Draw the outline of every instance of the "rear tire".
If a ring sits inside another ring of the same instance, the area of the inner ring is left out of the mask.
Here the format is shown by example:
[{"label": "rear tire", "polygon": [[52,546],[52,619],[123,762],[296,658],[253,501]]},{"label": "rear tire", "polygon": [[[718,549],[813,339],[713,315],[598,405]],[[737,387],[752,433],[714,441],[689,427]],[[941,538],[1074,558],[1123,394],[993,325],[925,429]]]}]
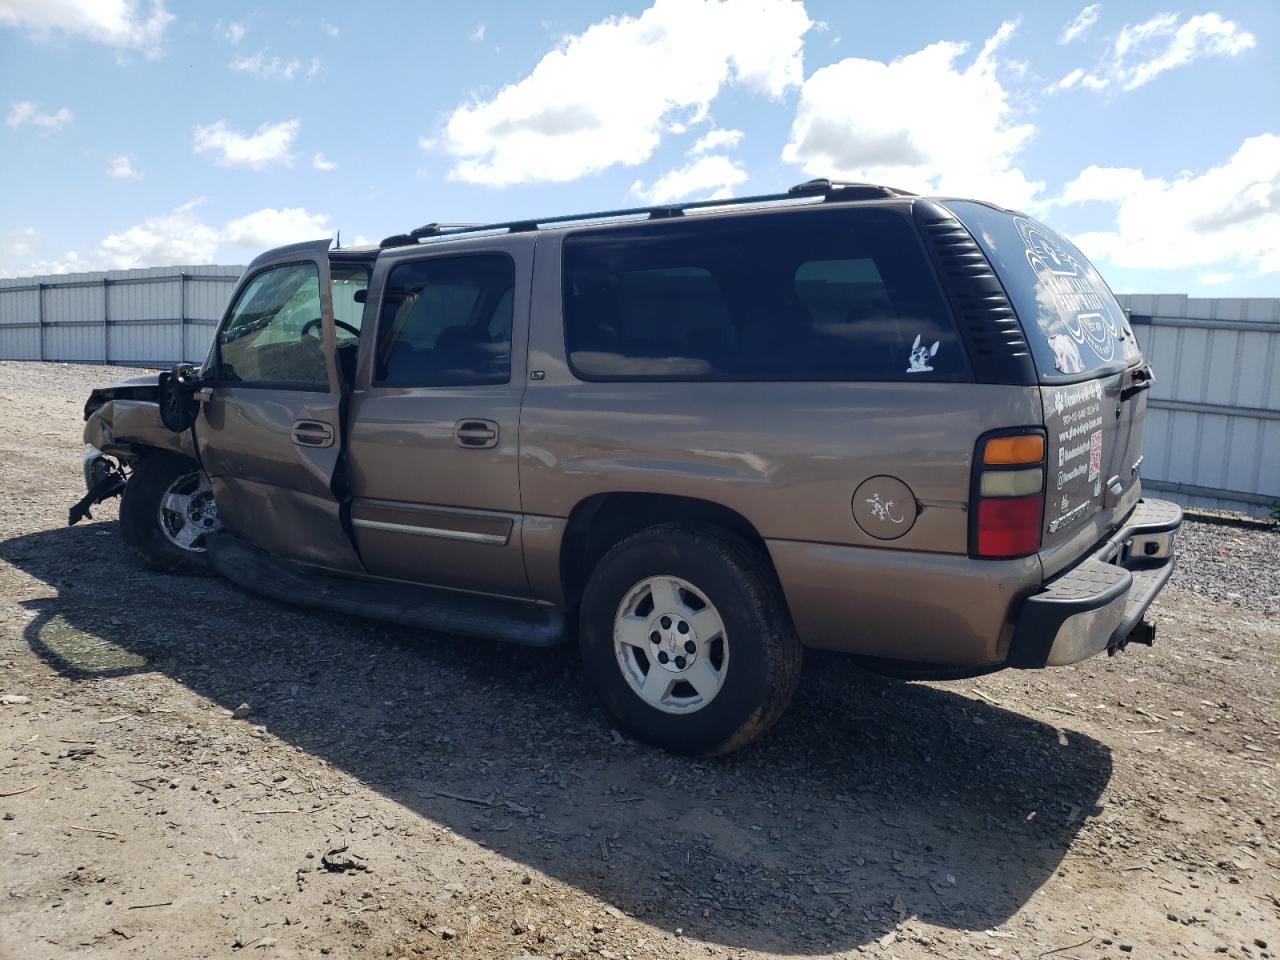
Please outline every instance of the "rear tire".
[{"label": "rear tire", "polygon": [[119,519],[123,539],[152,568],[172,572],[207,572],[209,568],[203,542],[205,535],[222,529],[207,481],[194,460],[174,453],[156,452],[135,462],[122,497]]},{"label": "rear tire", "polygon": [[774,572],[760,550],[733,533],[714,526],[671,523],[648,528],[623,539],[604,555],[587,584],[581,607],[580,644],[586,673],[618,725],[633,737],[675,752],[696,755],[729,753],[760,737],[783,715],[799,681],[802,652]]}]

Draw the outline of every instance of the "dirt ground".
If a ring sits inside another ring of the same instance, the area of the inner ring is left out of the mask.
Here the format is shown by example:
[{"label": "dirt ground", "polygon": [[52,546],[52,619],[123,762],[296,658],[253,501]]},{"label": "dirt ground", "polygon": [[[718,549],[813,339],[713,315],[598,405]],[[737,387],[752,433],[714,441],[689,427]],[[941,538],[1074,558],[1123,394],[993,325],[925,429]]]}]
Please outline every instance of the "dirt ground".
[{"label": "dirt ground", "polygon": [[[119,541],[112,504],[70,529],[65,511],[80,496],[81,408],[89,387],[128,371],[0,362],[0,957],[287,957],[600,958],[809,956],[1063,958],[1267,957],[1280,954],[1280,684],[1280,533],[1189,524],[1193,554],[1157,604],[1158,643],[1057,671],[999,673],[976,681],[910,684],[869,677],[839,658],[811,656],[793,709],[762,743],[720,761],[690,762],[623,739],[597,709],[570,647],[549,652],[470,642],[294,609],[246,595],[222,580],[145,571]],[[1248,563],[1247,588],[1231,590],[1233,571]]]}]

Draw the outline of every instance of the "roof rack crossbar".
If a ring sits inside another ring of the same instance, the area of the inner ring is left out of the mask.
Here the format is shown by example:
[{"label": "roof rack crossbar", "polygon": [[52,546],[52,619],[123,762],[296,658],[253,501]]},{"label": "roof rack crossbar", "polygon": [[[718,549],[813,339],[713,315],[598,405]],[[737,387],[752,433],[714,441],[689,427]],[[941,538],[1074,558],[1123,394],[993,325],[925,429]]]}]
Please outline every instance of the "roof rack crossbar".
[{"label": "roof rack crossbar", "polygon": [[512,233],[534,231],[547,226],[642,217],[661,219],[677,217],[690,210],[784,203],[812,199],[828,202],[837,202],[915,196],[908,192],[880,185],[816,179],[791,188],[785,193],[755,195],[737,198],[703,200],[680,203],[637,207],[481,224],[429,224],[405,234],[395,235],[382,241],[382,248],[413,245],[420,239],[430,237],[505,230]]}]

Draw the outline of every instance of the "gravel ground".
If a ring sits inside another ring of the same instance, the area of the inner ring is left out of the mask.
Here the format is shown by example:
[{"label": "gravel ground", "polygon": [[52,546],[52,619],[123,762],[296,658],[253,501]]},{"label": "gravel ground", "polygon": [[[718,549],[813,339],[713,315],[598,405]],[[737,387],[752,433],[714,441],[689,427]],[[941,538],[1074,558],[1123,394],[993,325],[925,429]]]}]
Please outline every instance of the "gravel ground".
[{"label": "gravel ground", "polygon": [[538,651],[439,637],[271,604],[217,579],[147,572],[121,546],[112,504],[70,529],[65,510],[80,494],[80,407],[89,388],[125,370],[0,362],[0,757],[0,957],[285,957],[580,958],[865,956],[891,958],[1269,958],[1280,941],[1280,710],[1280,626],[1275,615],[1280,537],[1269,532],[1188,523],[1179,574],[1157,603],[1158,643],[1057,671],[1008,672],[954,684],[899,683],[866,676],[838,657],[811,656],[793,709],[763,742],[721,761],[692,763],[628,741],[610,728],[585,686],[572,648]]},{"label": "gravel ground", "polygon": [[1269,614],[1280,614],[1280,571],[1277,561],[1280,556],[1280,526],[1264,529],[1208,523],[1191,522],[1184,525],[1178,544],[1179,566],[1177,583],[1180,589],[1214,601],[1225,602],[1237,607],[1258,609]]}]

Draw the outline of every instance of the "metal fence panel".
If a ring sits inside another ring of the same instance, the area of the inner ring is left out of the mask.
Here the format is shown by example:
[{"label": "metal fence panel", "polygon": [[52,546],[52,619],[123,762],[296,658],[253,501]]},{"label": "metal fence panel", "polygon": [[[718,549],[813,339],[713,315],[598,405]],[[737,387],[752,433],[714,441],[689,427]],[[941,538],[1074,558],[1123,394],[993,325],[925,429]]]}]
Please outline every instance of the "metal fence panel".
[{"label": "metal fence panel", "polygon": [[38,360],[40,356],[40,329],[37,325],[0,324],[0,358],[26,360]]},{"label": "metal fence panel", "polygon": [[37,323],[39,312],[39,295],[36,289],[21,289],[7,292],[0,286],[0,325],[31,323]]},{"label": "metal fence panel", "polygon": [[152,366],[169,366],[178,360],[203,361],[214,330],[243,266],[195,265],[9,279],[0,279],[0,359],[28,359]]},{"label": "metal fence panel", "polygon": [[1280,375],[1275,372],[1280,356],[1280,298],[1192,298],[1182,295],[1127,295],[1118,298],[1130,313],[1136,335],[1156,372],[1156,383],[1150,392],[1142,471],[1144,487],[1188,506],[1239,511],[1265,517],[1280,500]]}]

